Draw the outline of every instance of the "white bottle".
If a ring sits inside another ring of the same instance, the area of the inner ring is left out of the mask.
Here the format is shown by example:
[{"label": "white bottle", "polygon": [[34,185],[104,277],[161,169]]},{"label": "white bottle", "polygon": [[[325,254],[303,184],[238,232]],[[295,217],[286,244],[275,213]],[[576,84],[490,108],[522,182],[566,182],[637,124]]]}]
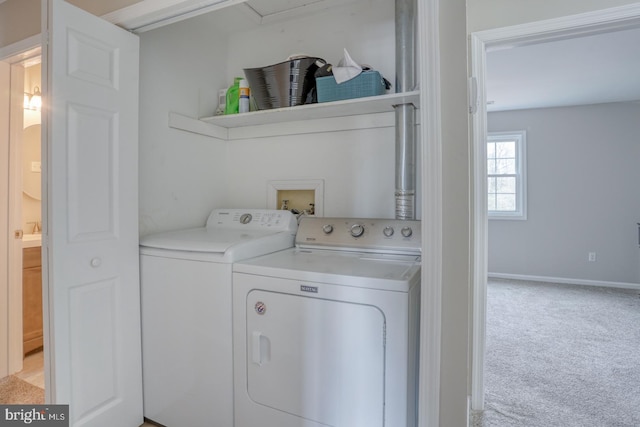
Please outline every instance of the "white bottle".
[{"label": "white bottle", "polygon": [[244,113],[249,112],[250,108],[249,106],[250,102],[250,89],[247,80],[243,79],[239,83],[239,113]]},{"label": "white bottle", "polygon": [[225,110],[226,102],[226,95],[228,88],[223,88],[225,89],[220,89],[218,95],[218,107],[215,112],[214,115],[223,115]]}]

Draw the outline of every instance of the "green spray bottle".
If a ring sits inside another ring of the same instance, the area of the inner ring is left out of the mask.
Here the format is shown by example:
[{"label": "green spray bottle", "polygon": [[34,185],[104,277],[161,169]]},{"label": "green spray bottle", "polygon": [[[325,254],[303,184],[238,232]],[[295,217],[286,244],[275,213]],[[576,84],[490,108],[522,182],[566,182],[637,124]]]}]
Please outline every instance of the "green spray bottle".
[{"label": "green spray bottle", "polygon": [[227,90],[226,96],[225,115],[230,114],[237,114],[239,111],[239,87],[240,81],[244,79],[241,77],[235,77],[233,85]]}]

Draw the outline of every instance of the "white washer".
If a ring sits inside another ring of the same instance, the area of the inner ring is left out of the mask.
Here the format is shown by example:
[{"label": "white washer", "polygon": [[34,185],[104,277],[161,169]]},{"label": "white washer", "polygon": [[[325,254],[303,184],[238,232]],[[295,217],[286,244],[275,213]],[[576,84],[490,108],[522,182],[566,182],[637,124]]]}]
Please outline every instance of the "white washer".
[{"label": "white washer", "polygon": [[296,218],[289,211],[255,210],[215,210],[210,214],[205,227],[161,233],[140,238],[144,412],[146,418],[169,427],[202,427],[206,426],[233,427],[232,324],[232,262],[292,247],[297,226]]},{"label": "white washer", "polygon": [[234,264],[233,283],[234,382],[235,427],[271,426],[284,427],[415,427],[417,420],[417,378],[419,323],[421,228],[419,221],[303,217],[300,223],[294,248]]}]

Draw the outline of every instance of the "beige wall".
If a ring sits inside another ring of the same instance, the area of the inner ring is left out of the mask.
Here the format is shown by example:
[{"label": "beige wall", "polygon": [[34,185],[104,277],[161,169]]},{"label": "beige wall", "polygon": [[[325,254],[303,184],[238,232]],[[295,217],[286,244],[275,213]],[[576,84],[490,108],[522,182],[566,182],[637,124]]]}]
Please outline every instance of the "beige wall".
[{"label": "beige wall", "polygon": [[467,29],[469,33],[484,30],[515,25],[582,13],[631,4],[638,3],[638,0],[539,0],[535,1],[527,0],[467,0]]},{"label": "beige wall", "polygon": [[[37,222],[41,222],[41,173],[32,171],[31,168],[31,162],[41,162],[40,131],[40,112],[36,111],[24,110],[24,127],[22,149],[23,169],[22,167],[23,176],[22,183],[23,187],[22,200],[22,228],[26,234],[31,233],[34,229],[34,225],[28,223]],[[41,87],[41,63],[25,68],[24,83],[25,92],[32,93],[35,87]]]},{"label": "beige wall", "polygon": [[8,0],[0,5],[0,47],[4,47],[39,33],[40,31],[40,0]]},{"label": "beige wall", "polygon": [[[41,29],[41,0],[8,0],[0,4],[0,47],[4,47],[40,33]],[[84,0],[69,0],[68,2],[77,6],[95,15],[100,16],[136,3],[142,0],[112,0],[106,1]]]}]

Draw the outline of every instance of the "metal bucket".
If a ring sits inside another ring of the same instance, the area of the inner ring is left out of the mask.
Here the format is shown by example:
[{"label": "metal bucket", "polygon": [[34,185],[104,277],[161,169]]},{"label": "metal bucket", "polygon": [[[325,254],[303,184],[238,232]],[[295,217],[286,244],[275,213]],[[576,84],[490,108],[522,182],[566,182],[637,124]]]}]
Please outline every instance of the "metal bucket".
[{"label": "metal bucket", "polygon": [[245,75],[259,110],[287,107],[314,102],[313,98],[315,94],[315,81],[314,74],[320,65],[324,65],[325,61],[316,57],[298,57],[280,63],[264,67],[244,69]]}]

